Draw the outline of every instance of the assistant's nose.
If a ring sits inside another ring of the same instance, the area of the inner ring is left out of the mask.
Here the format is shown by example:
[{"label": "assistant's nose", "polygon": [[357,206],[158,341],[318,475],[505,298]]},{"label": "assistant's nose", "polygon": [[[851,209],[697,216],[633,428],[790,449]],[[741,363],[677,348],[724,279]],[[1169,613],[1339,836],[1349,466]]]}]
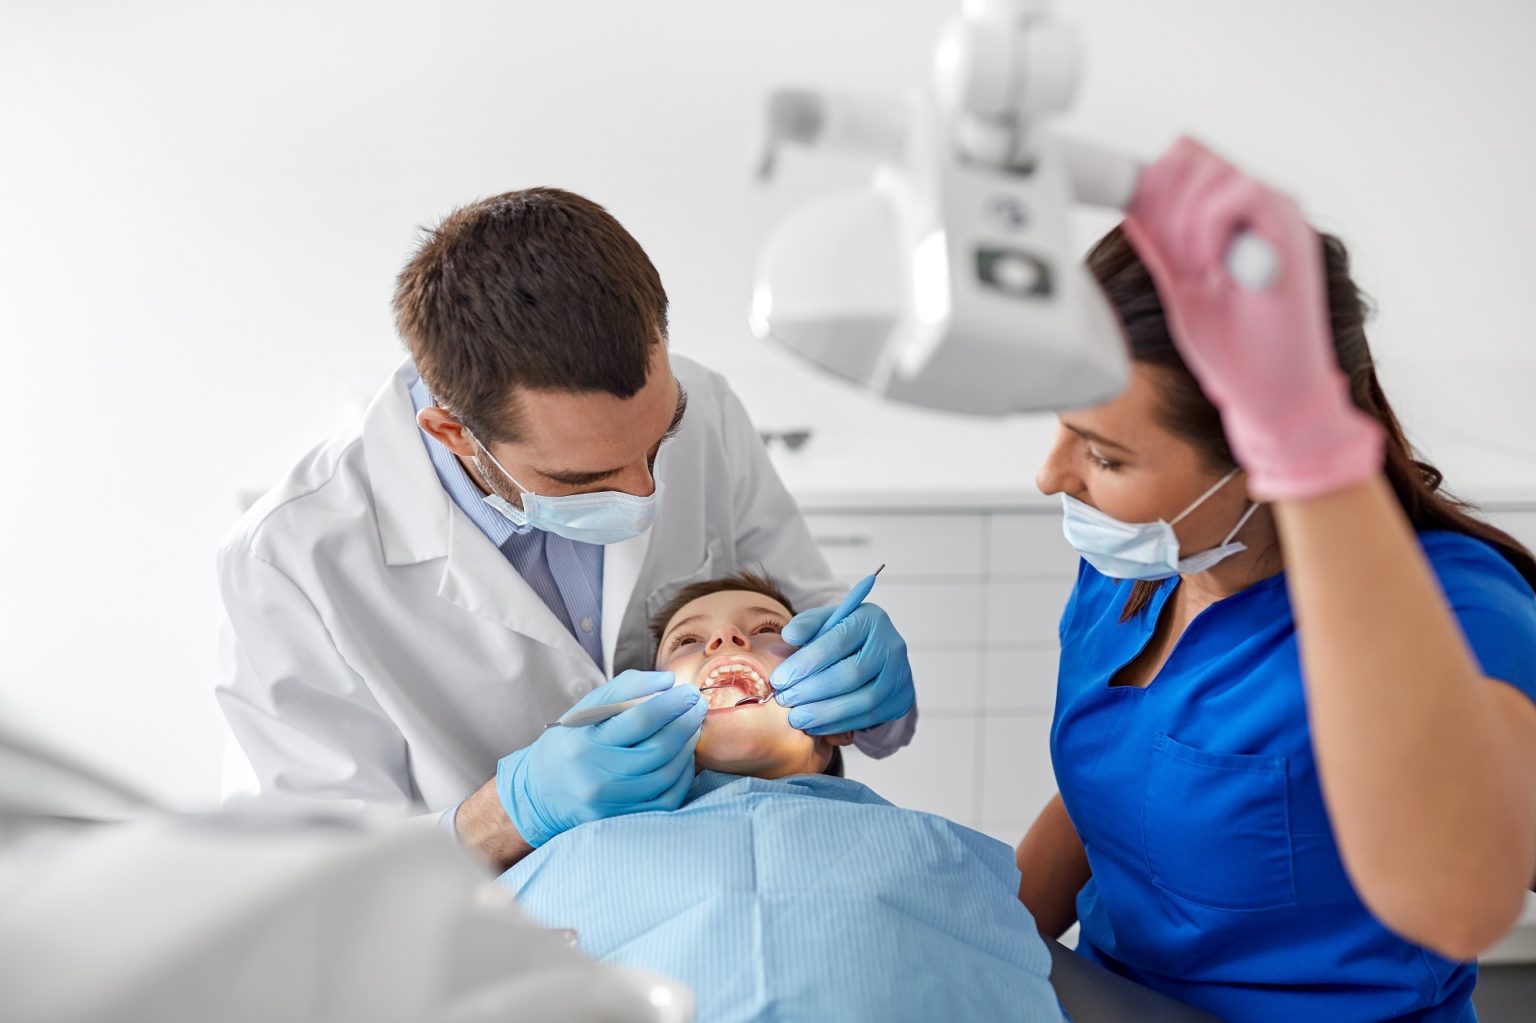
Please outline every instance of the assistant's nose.
[{"label": "assistant's nose", "polygon": [[1035,481],[1038,489],[1047,496],[1065,492],[1076,495],[1083,489],[1082,480],[1070,467],[1070,450],[1075,438],[1065,427],[1059,427],[1056,439],[1037,473]]},{"label": "assistant's nose", "polygon": [[706,655],[713,655],[721,651],[728,645],[744,650],[750,649],[750,642],[745,634],[738,628],[731,624],[724,624],[715,630],[710,637],[705,649]]}]

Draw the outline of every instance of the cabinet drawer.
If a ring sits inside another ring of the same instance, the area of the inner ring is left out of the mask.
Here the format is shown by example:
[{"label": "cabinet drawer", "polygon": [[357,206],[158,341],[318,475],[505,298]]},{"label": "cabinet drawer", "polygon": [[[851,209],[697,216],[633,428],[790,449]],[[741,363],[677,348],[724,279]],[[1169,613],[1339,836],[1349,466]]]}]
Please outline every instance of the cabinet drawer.
[{"label": "cabinet drawer", "polygon": [[882,563],[887,565],[881,580],[911,577],[977,577],[983,574],[986,516],[979,514],[854,514],[812,513],[804,516],[814,539],[838,577],[851,581],[866,575]]},{"label": "cabinet drawer", "polygon": [[869,599],[886,610],[910,647],[928,646],[974,648],[981,644],[982,588],[979,582],[886,582],[883,576]]},{"label": "cabinet drawer", "polygon": [[983,719],[980,819],[988,825],[1015,825],[1020,837],[1057,791],[1050,759],[1049,742],[1050,716],[1046,714],[994,714]]},{"label": "cabinet drawer", "polygon": [[995,513],[989,516],[988,549],[989,572],[993,576],[1075,579],[1079,557],[1063,537],[1061,513],[1053,511],[1048,513]]},{"label": "cabinet drawer", "polygon": [[983,635],[985,644],[991,646],[1050,646],[1059,643],[1059,621],[1073,584],[1071,579],[1011,582],[989,582],[986,589],[986,623]]},{"label": "cabinet drawer", "polygon": [[868,758],[852,747],[845,748],[845,770],[848,777],[869,785],[875,792],[895,805],[941,815],[964,824],[974,822],[976,799],[975,786],[980,719],[975,717],[920,718],[914,737],[910,745],[883,759]]},{"label": "cabinet drawer", "polygon": [[1048,647],[1009,649],[989,648],[984,656],[981,702],[987,712],[1008,711],[1050,712],[1054,705],[1060,649],[1053,645]]},{"label": "cabinet drawer", "polygon": [[912,667],[920,715],[932,712],[977,714],[980,710],[983,654],[979,649],[961,650],[947,650],[909,647],[909,659]]}]

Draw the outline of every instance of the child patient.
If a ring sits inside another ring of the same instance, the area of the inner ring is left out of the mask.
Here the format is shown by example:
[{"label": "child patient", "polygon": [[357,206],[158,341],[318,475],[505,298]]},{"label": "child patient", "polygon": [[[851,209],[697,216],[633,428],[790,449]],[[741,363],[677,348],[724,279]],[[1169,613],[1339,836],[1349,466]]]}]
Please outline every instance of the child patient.
[{"label": "child patient", "polygon": [[779,634],[795,611],[771,579],[750,572],[688,586],[650,623],[657,643],[656,666],[700,687],[709,706],[696,752],[697,778],[681,809],[611,818],[577,826],[544,844],[501,877],[528,913],[549,927],[573,929],[582,948],[594,957],[675,977],[694,989],[700,1021],[958,1019],[1062,1020],[1048,977],[1051,959],[1028,912],[1017,899],[1019,877],[1011,847],[942,818],[895,807],[860,783],[823,773],[852,735],[813,737],[788,725],[788,711],[772,700],[768,676],[791,650]]},{"label": "child patient", "polygon": [[794,650],[779,635],[794,613],[786,597],[769,578],[747,571],[734,576],[701,582],[683,589],[649,624],[657,646],[655,669],[674,672],[678,684],[698,684],[709,707],[695,757],[698,769],[767,778],[824,773],[833,760],[835,748],[852,743],[852,733],[813,737],[788,725],[789,710],[771,699],[770,672]]}]

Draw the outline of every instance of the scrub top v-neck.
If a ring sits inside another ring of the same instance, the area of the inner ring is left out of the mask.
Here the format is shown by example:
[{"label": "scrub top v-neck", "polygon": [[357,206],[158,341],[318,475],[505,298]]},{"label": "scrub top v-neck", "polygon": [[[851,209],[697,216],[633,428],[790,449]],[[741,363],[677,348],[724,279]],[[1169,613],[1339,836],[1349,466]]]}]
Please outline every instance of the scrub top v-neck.
[{"label": "scrub top v-neck", "polygon": [[[1355,894],[1335,844],[1313,759],[1294,622],[1283,574],[1274,576],[1212,605],[1192,620],[1151,682],[1143,687],[1112,684],[1115,674],[1145,649],[1177,580],[1163,582],[1145,612],[1121,622],[1132,585],[1102,576],[1084,561],[1061,623],[1062,655],[1050,745],[1063,802],[1086,848],[1093,876],[1079,896],[1080,952],[1146,985],[1231,1020],[1471,1020],[1476,965],[1453,962],[1398,937],[1377,922]],[[1492,547],[1459,534],[1435,532],[1419,538],[1485,676],[1508,682],[1536,701],[1536,594]]]}]

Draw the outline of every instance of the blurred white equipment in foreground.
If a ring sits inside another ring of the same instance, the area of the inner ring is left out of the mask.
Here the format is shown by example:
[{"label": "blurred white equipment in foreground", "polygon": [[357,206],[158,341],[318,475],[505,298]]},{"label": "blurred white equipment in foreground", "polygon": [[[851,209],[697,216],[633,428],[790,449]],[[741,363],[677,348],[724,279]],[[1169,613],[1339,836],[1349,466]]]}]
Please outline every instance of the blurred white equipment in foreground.
[{"label": "blurred white equipment in foreground", "polygon": [[[770,98],[768,148],[760,173],[770,175],[782,143],[860,151],[880,161],[870,187],[807,204],[775,229],[759,256],[749,321],[757,337],[772,337],[820,367],[900,402],[984,416],[1083,407],[1118,395],[1129,375],[1121,326],[1071,247],[1069,213],[1073,202],[1121,209],[1131,201],[1142,165],[1133,158],[1057,136],[1048,122],[1071,106],[1082,60],[1070,28],[1050,18],[1050,0],[977,0],[949,25],[937,49],[931,90],[911,101],[780,90]],[[1273,272],[1273,249],[1246,233],[1235,239],[1227,262],[1236,278],[1261,287]]]},{"label": "blurred white equipment in foreground", "polygon": [[384,1023],[391,1021],[484,1021],[517,1019],[683,1023],[693,1017],[691,992],[672,982],[598,964],[569,947],[561,935],[532,925],[440,829],[423,823],[368,829],[357,824],[220,815],[197,817],[168,815],[111,778],[0,722],[0,1018],[10,1023],[305,1021]]}]

